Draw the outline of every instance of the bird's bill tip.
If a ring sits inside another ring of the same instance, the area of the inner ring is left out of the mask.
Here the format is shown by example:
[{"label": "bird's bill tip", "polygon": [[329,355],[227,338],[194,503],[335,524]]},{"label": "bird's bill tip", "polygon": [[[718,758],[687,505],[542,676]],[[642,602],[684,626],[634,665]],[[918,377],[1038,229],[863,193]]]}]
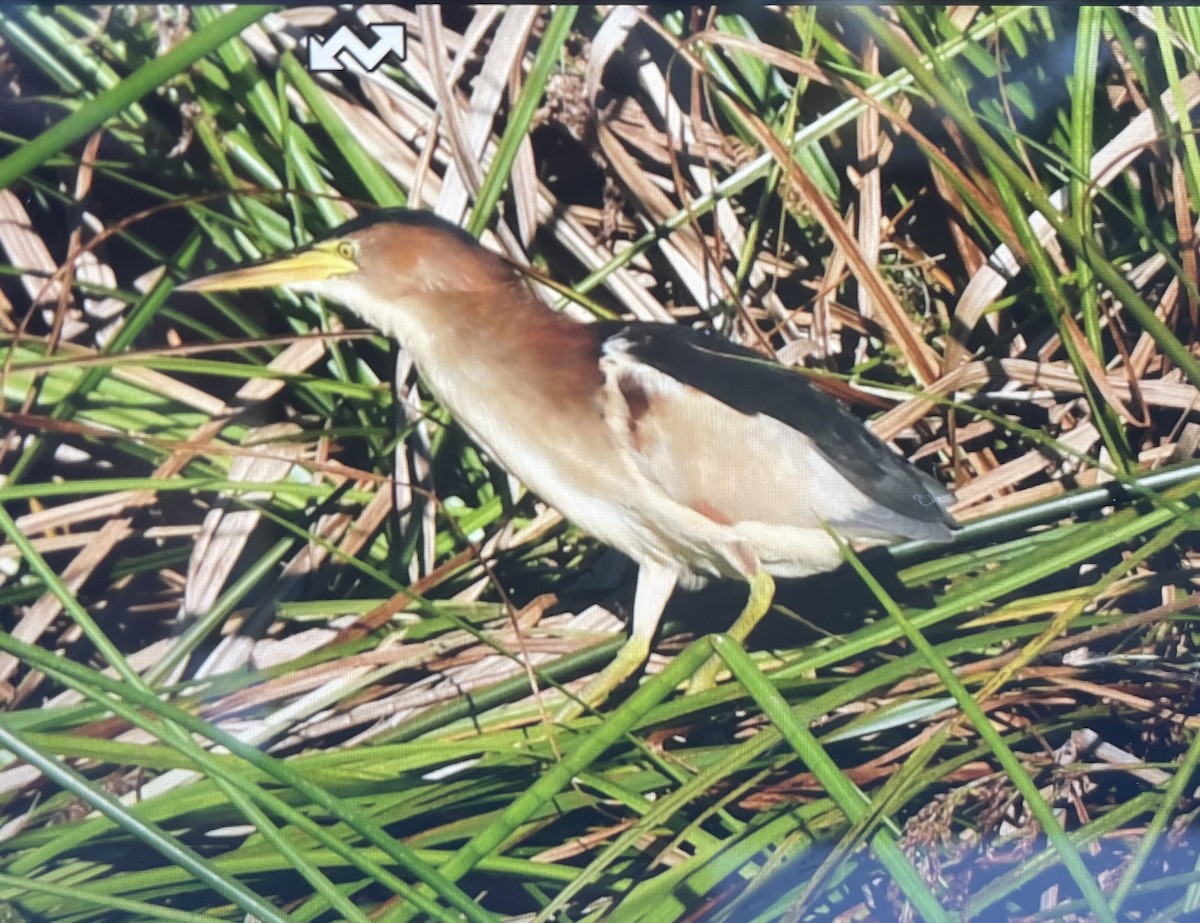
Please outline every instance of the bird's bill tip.
[{"label": "bird's bill tip", "polygon": [[321,282],[356,272],[358,268],[355,261],[336,249],[314,248],[248,266],[196,278],[180,285],[177,290],[189,292],[223,292],[259,288],[280,287]]}]

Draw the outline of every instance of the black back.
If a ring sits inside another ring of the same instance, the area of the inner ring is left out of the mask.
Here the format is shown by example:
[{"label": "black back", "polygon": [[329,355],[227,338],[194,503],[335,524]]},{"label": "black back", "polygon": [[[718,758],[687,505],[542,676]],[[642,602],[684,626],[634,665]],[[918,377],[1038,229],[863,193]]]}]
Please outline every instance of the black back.
[{"label": "black back", "polygon": [[760,414],[773,418],[811,438],[818,451],[870,499],[910,519],[953,527],[958,526],[941,505],[950,494],[932,478],[902,459],[835,400],[811,384],[803,375],[710,332],[670,324],[640,323],[628,325],[605,324],[629,344],[628,352],[639,361],[746,414]]}]

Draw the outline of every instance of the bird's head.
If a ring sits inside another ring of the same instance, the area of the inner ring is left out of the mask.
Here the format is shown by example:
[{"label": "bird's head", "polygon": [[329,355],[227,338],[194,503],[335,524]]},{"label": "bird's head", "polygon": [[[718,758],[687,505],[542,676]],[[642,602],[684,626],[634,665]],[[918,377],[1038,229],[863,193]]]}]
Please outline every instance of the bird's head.
[{"label": "bird's head", "polygon": [[444,295],[492,290],[512,280],[512,269],[459,228],[427,212],[403,209],[390,209],[369,214],[342,225],[321,240],[291,252],[192,280],[180,286],[182,291],[217,292],[273,287],[312,293],[338,301],[372,324],[382,327],[380,314],[387,306]]}]

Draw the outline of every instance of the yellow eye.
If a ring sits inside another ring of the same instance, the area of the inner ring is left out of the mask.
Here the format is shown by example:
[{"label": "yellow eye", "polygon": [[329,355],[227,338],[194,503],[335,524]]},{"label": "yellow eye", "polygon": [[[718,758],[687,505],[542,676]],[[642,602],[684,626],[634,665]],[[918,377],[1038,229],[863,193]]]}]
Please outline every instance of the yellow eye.
[{"label": "yellow eye", "polygon": [[353,260],[355,257],[355,246],[349,241],[340,241],[337,246],[337,251],[338,255],[347,260]]}]

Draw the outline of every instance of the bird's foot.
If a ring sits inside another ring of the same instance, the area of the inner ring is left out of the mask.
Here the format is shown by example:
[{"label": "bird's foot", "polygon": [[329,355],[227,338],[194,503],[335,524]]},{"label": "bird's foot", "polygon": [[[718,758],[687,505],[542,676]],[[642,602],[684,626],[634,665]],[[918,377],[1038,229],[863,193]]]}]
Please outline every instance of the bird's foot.
[{"label": "bird's foot", "polygon": [[[771,608],[775,592],[775,584],[773,578],[765,570],[760,569],[750,578],[750,594],[746,606],[728,632],[729,637],[741,644]],[[688,684],[687,695],[694,695],[715,688],[717,679],[724,668],[724,663],[719,657],[713,656],[699,669]]]},{"label": "bird's foot", "polygon": [[721,676],[723,664],[719,657],[713,656],[696,672],[688,683],[685,694],[689,696],[711,691],[717,685],[717,681]]},{"label": "bird's foot", "polygon": [[620,649],[613,661],[591,680],[577,696],[568,699],[555,715],[555,721],[561,723],[578,717],[586,711],[595,709],[605,701],[611,693],[636,672],[648,656],[649,648],[648,642],[632,636]]}]

